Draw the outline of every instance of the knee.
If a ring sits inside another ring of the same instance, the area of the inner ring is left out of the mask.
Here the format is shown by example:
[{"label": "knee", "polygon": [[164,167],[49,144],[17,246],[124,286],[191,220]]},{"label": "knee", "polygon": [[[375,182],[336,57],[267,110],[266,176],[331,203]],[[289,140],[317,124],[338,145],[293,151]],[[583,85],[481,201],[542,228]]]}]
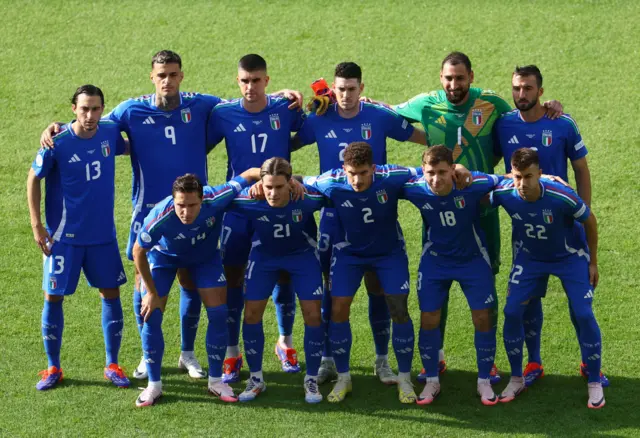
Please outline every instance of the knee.
[{"label": "knee", "polygon": [[374,272],[366,272],[364,276],[365,287],[369,295],[380,296],[384,294],[383,290],[377,276]]},{"label": "knee", "polygon": [[491,311],[488,309],[483,310],[478,310],[472,311],[472,318],[474,327],[477,331],[484,332],[488,332],[492,329],[493,325],[493,319],[491,315]]},{"label": "knee", "polygon": [[331,315],[331,319],[333,322],[340,323],[345,322],[349,320],[350,308],[350,303],[344,302],[339,299],[333,299],[332,302]]},{"label": "knee", "polygon": [[256,324],[261,323],[263,315],[261,311],[255,306],[253,306],[251,301],[247,301],[245,306],[244,313],[244,322],[247,324]]},{"label": "knee", "polygon": [[59,295],[53,295],[47,294],[45,291],[45,301],[52,303],[57,303],[63,301],[64,297],[65,296]]},{"label": "knee", "polygon": [[321,312],[319,308],[317,309],[313,308],[315,309],[311,309],[303,311],[303,315],[304,321],[307,326],[314,327],[320,326],[322,321],[321,316]]},{"label": "knee", "polygon": [[507,300],[507,302],[504,308],[504,312],[505,322],[507,321],[518,322],[522,322],[523,318],[524,310],[527,303],[522,303],[514,301]]},{"label": "knee", "polygon": [[244,266],[230,266],[224,265],[225,276],[227,280],[227,284],[229,288],[238,288],[243,286],[244,278]]},{"label": "knee", "polygon": [[432,312],[421,312],[421,329],[426,330],[431,330],[435,329],[439,326],[440,322],[440,310]]},{"label": "knee", "polygon": [[107,289],[100,289],[100,293],[103,298],[108,299],[115,299],[120,297],[120,289],[118,288],[109,288]]},{"label": "knee", "polygon": [[595,320],[595,316],[593,312],[592,307],[590,303],[581,303],[580,305],[576,305],[573,303],[571,303],[571,308],[573,312],[574,317],[578,325],[583,325],[588,324]]},{"label": "knee", "polygon": [[394,323],[402,324],[406,323],[410,321],[410,316],[408,310],[408,294],[390,295],[386,294],[385,297],[387,304],[388,304],[391,317]]}]

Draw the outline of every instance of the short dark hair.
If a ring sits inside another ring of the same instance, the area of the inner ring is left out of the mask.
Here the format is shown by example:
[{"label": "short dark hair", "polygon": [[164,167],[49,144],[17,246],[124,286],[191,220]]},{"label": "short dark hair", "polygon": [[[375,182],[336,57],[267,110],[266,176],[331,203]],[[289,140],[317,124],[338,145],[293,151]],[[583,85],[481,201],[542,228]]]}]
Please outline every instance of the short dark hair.
[{"label": "short dark hair", "polygon": [[434,166],[444,161],[450,165],[453,165],[453,155],[452,151],[445,146],[440,144],[441,145],[435,145],[430,147],[423,152],[422,161],[422,165],[427,164],[431,166]]},{"label": "short dark hair", "polygon": [[244,56],[239,60],[238,64],[238,68],[250,72],[263,71],[267,72],[267,65],[266,61],[262,56],[255,54],[249,54]]},{"label": "short dark hair", "polygon": [[93,85],[88,84],[79,87],[75,92],[71,100],[72,104],[76,105],[77,103],[78,96],[82,94],[86,94],[88,96],[100,96],[102,106],[104,106],[104,97],[103,93],[100,88]]},{"label": "short dark hair", "polygon": [[452,65],[456,65],[461,64],[465,65],[466,68],[469,73],[472,72],[472,65],[470,60],[468,56],[461,52],[455,51],[450,53],[446,56],[442,62],[441,67],[441,71],[447,62]]},{"label": "short dark hair", "polygon": [[338,77],[346,79],[357,79],[358,83],[362,82],[362,71],[360,66],[353,62],[342,62],[337,65],[334,73],[334,77]]},{"label": "short dark hair", "polygon": [[174,182],[172,188],[172,196],[175,197],[176,193],[191,193],[196,192],[202,200],[203,196],[203,185],[199,178],[194,174],[189,173],[184,175],[177,178]]},{"label": "short dark hair", "polygon": [[265,161],[262,165],[260,171],[260,177],[262,178],[267,175],[274,176],[281,175],[285,177],[288,182],[291,178],[292,174],[292,168],[290,164],[286,159],[278,157],[274,157]]},{"label": "short dark hair", "polygon": [[364,165],[373,165],[373,156],[371,147],[368,143],[364,142],[353,142],[348,145],[345,149],[344,156],[344,164],[351,166],[356,167]]},{"label": "short dark hair", "polygon": [[529,148],[520,148],[515,151],[512,155],[511,160],[511,166],[517,170],[522,171],[535,164],[539,167],[539,156],[536,150]]},{"label": "short dark hair", "polygon": [[182,66],[181,57],[176,53],[172,51],[168,50],[161,50],[154,55],[151,62],[151,66],[153,69],[154,64],[167,64],[174,63],[178,64],[181,69]]},{"label": "short dark hair", "polygon": [[516,65],[513,75],[522,76],[535,76],[538,89],[542,87],[543,79],[542,75],[539,69],[536,65],[526,65],[521,67]]}]

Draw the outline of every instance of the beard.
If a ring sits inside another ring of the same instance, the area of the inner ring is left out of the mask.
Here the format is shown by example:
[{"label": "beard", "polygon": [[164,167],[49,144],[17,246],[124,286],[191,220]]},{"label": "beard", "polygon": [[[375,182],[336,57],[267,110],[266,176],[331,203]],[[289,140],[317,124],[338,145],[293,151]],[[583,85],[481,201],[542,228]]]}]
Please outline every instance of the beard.
[{"label": "beard", "polygon": [[516,108],[522,112],[525,112],[531,109],[536,106],[537,102],[538,101],[535,101],[524,103],[519,102],[514,100],[514,105],[515,103]]},{"label": "beard", "polygon": [[468,88],[457,90],[455,90],[455,95],[452,95],[452,93],[448,91],[446,93],[447,100],[451,103],[455,105],[459,104],[461,102],[465,99],[469,92],[470,87],[466,87]]}]

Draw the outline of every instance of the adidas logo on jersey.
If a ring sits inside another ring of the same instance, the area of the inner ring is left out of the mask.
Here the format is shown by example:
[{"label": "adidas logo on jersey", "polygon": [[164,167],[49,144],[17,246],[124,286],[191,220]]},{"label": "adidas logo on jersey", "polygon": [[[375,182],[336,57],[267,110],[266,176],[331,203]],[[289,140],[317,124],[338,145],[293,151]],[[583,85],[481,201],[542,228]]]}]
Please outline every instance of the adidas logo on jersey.
[{"label": "adidas logo on jersey", "polygon": [[519,144],[519,142],[516,136],[514,134],[508,141],[509,144]]},{"label": "adidas logo on jersey", "polygon": [[323,291],[322,287],[320,287],[314,291],[312,295],[315,296],[319,296],[323,295]]},{"label": "adidas logo on jersey", "polygon": [[181,232],[179,235],[174,238],[174,240],[181,240],[186,238]]},{"label": "adidas logo on jersey", "polygon": [[408,290],[410,286],[409,287],[409,283],[408,281],[404,281],[406,282],[401,286],[401,290]]},{"label": "adidas logo on jersey", "polygon": [[495,299],[493,295],[491,295],[485,300],[484,304],[489,304],[495,301]]},{"label": "adidas logo on jersey", "polygon": [[246,132],[246,130],[242,123],[240,123],[234,130],[234,132]]},{"label": "adidas logo on jersey", "polygon": [[221,273],[220,278],[219,276],[218,282],[226,282],[226,278],[224,274],[225,273]]},{"label": "adidas logo on jersey", "polygon": [[142,124],[155,124],[155,123],[154,119],[150,116],[148,117],[144,120]]},{"label": "adidas logo on jersey", "polygon": [[517,213],[516,213],[510,217],[514,218],[512,219],[522,220],[521,216]]},{"label": "adidas logo on jersey", "polygon": [[325,136],[325,138],[329,138],[333,139],[337,138],[337,136],[334,131],[335,130],[330,130]]},{"label": "adidas logo on jersey", "polygon": [[268,222],[270,222],[267,216],[260,216],[262,217],[258,218],[259,221]]},{"label": "adidas logo on jersey", "polygon": [[426,203],[426,205],[425,203],[421,209],[429,210],[433,210],[433,207],[428,203]]},{"label": "adidas logo on jersey", "polygon": [[117,279],[118,282],[126,280],[126,276],[124,272],[122,271],[121,271]]},{"label": "adidas logo on jersey", "polygon": [[589,290],[587,294],[584,297],[584,299],[589,299],[594,297],[594,295],[593,290]]},{"label": "adidas logo on jersey", "polygon": [[73,154],[73,155],[68,162],[70,163],[74,163],[82,161],[81,160],[77,154]]},{"label": "adidas logo on jersey", "polygon": [[344,202],[340,205],[343,207],[353,207],[353,204],[348,200]]}]

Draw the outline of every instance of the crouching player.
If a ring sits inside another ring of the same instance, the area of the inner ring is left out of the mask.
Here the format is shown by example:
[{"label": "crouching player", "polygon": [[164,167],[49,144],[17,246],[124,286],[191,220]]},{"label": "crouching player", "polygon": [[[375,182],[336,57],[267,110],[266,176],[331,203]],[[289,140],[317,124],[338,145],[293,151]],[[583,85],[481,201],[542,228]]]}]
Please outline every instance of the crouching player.
[{"label": "crouching player", "polygon": [[[106,351],[106,366],[103,376],[119,387],[129,387],[129,381],[117,363],[122,338],[123,320],[119,286],[125,283],[126,279],[117,243],[114,220],[115,168],[115,155],[126,153],[127,146],[114,122],[100,120],[104,107],[103,91],[92,85],[84,85],[77,89],[72,99],[72,109],[77,119],[64,126],[61,132],[53,138],[54,149],[40,149],[29,173],[27,184],[28,201],[34,238],[45,256],[43,287],[45,298],[42,320],[42,335],[49,365],[36,386],[38,390],[51,389],[62,380],[63,374],[60,363],[60,353],[64,323],[63,306],[64,297],[75,292],[82,269],[91,286],[99,288],[102,301],[102,322]],[[42,224],[40,211],[41,193],[40,180],[46,177],[46,196],[45,203],[46,229]]]},{"label": "crouching player", "polygon": [[454,182],[453,154],[451,150],[442,145],[436,145],[423,152],[422,165],[424,176],[411,178],[404,186],[402,197],[413,203],[420,211],[424,221],[429,227],[419,266],[417,288],[421,312],[421,325],[418,344],[421,358],[426,374],[426,384],[416,403],[424,405],[429,404],[440,394],[438,354],[442,339],[440,323],[442,305],[446,302],[453,280],[459,283],[471,309],[472,320],[475,328],[475,343],[478,372],[477,391],[483,405],[495,405],[498,401],[489,381],[496,348],[496,315],[492,310],[496,295],[495,286],[484,235],[478,226],[479,216],[479,202],[501,181],[497,176],[473,171],[471,184],[464,188]]},{"label": "crouching player", "polygon": [[229,210],[251,220],[255,235],[245,274],[244,291],[245,302],[243,328],[243,336],[246,359],[250,369],[250,376],[245,391],[240,394],[239,401],[250,401],[266,390],[262,369],[264,345],[263,316],[270,295],[281,273],[289,273],[293,287],[299,298],[305,324],[304,347],[307,369],[304,385],[305,400],[309,403],[318,403],[323,399],[318,389],[317,377],[324,345],[324,331],[321,324],[321,302],[323,294],[322,274],[315,239],[305,231],[307,220],[325,204],[323,195],[308,186],[304,199],[294,200],[291,194],[292,181],[291,176],[291,166],[287,160],[278,157],[265,160],[260,172],[262,189],[266,200],[253,199],[246,188],[233,202]]},{"label": "crouching player", "polygon": [[560,279],[579,327],[578,335],[581,348],[585,353],[589,375],[588,384],[588,408],[600,409],[606,404],[600,378],[601,354],[601,333],[592,309],[593,296],[599,279],[597,263],[597,223],[594,215],[580,197],[570,188],[541,178],[538,153],[534,149],[522,148],[515,151],[511,158],[513,180],[503,180],[490,196],[493,207],[502,206],[512,218],[513,233],[518,242],[508,283],[507,298],[504,310],[504,342],[511,368],[512,376],[509,383],[500,396],[500,402],[510,402],[526,388],[522,372],[524,332],[523,315],[529,300],[536,298],[537,285],[548,280],[549,275],[554,275]]},{"label": "crouching player", "polygon": [[218,248],[222,214],[233,199],[248,183],[259,179],[259,169],[253,168],[224,184],[216,187],[204,186],[194,174],[187,174],[176,179],[173,185],[172,194],[156,205],[146,217],[133,249],[134,261],[144,283],[141,313],[144,319],[142,334],[143,351],[149,379],[148,385],[135,402],[138,407],[153,405],[162,394],[162,385],[160,377],[164,348],[164,341],[161,325],[168,294],[179,268],[186,268],[199,293],[206,310],[209,323],[205,337],[209,368],[208,391],[225,402],[236,402],[237,398],[229,385],[221,381],[222,365],[227,345],[227,328],[226,281]]},{"label": "crouching player", "polygon": [[364,142],[354,142],[345,147],[343,168],[329,171],[317,177],[307,177],[304,181],[319,191],[333,202],[343,231],[333,248],[330,276],[332,305],[329,338],[338,373],[337,382],[328,397],[328,402],[341,402],[353,388],[349,371],[352,334],[349,320],[351,304],[366,271],[375,272],[381,284],[392,317],[392,344],[398,363],[399,375],[397,383],[400,403],[415,403],[416,397],[410,378],[410,373],[414,347],[414,330],[408,310],[409,279],[408,262],[404,240],[398,222],[397,204],[403,185],[415,174],[415,170],[393,165],[375,166],[371,146]]}]

